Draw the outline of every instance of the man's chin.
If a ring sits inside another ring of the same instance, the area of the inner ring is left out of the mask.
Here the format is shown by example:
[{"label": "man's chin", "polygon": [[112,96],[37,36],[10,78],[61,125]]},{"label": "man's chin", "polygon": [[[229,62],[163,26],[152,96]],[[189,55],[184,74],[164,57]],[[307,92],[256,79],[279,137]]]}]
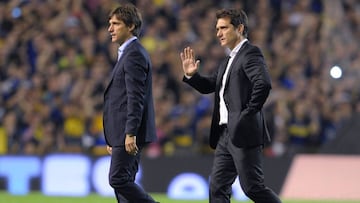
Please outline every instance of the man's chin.
[{"label": "man's chin", "polygon": [[117,39],[113,37],[114,38],[111,38],[112,43],[113,42],[117,42]]}]

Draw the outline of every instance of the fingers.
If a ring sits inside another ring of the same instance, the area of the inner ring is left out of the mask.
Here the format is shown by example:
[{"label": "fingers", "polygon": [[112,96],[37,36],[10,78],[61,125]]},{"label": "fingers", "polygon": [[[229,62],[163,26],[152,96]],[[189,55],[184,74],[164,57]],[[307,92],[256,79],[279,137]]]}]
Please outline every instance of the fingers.
[{"label": "fingers", "polygon": [[194,60],[194,53],[193,49],[192,49],[189,47],[187,47],[186,49],[185,47],[186,51],[185,54],[186,52],[186,56],[189,60],[190,59]]},{"label": "fingers", "polygon": [[[139,150],[136,144],[128,144],[126,145],[125,146],[125,150],[129,153],[127,154],[133,155],[134,155],[134,156],[138,154]],[[112,147],[108,146],[106,146],[107,153],[108,152],[111,156],[112,152]]]},{"label": "fingers", "polygon": [[136,144],[136,136],[126,136],[125,143],[125,150],[126,150],[128,154],[133,155],[138,155],[136,154],[140,151],[139,150]]},{"label": "fingers", "polygon": [[138,146],[137,148],[136,144],[128,144],[126,145],[125,146],[125,150],[129,153],[127,154],[136,155],[138,152]]},{"label": "fingers", "polygon": [[135,145],[137,144],[130,144],[126,146],[125,145],[126,150],[128,153],[128,154],[132,155],[136,155],[138,152],[139,151],[137,146]]},{"label": "fingers", "polygon": [[135,144],[135,147],[133,151],[132,152],[132,153],[134,156],[138,154],[139,150],[137,146]]},{"label": "fingers", "polygon": [[183,51],[182,53],[181,51],[180,56],[182,61],[186,60],[185,59]]},{"label": "fingers", "polygon": [[185,59],[189,59],[189,52],[190,48],[188,47],[187,46],[184,50]]},{"label": "fingers", "polygon": [[184,48],[183,52],[180,53],[181,59],[183,60],[190,59],[194,60],[195,58],[193,49],[189,48],[191,47],[188,47]]},{"label": "fingers", "polygon": [[112,153],[112,147],[108,146],[106,148],[108,153],[111,155]]}]

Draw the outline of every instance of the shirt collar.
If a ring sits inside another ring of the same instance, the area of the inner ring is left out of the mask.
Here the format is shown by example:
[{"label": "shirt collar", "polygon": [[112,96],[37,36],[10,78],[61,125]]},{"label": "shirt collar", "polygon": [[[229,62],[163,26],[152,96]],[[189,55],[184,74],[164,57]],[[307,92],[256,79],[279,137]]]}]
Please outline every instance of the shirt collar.
[{"label": "shirt collar", "polygon": [[231,49],[229,56],[232,57],[236,56],[237,53],[245,42],[249,40],[246,38],[244,39],[237,45],[236,46],[232,51]]},{"label": "shirt collar", "polygon": [[134,36],[130,38],[123,43],[118,49],[118,54],[121,55],[121,54],[129,44],[133,41],[137,39],[137,38],[138,37]]}]

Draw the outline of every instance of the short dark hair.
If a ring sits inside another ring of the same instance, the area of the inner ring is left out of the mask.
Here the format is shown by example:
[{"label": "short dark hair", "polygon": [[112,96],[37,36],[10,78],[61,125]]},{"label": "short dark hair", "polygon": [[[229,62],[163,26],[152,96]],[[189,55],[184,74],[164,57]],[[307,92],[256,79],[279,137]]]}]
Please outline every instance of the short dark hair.
[{"label": "short dark hair", "polygon": [[142,23],[142,18],[140,13],[136,7],[132,4],[128,4],[130,3],[123,5],[121,5],[112,10],[109,15],[109,19],[115,15],[118,20],[122,20],[127,27],[134,25],[134,29],[132,32],[133,35],[138,37],[139,36]]},{"label": "short dark hair", "polygon": [[221,9],[216,12],[216,17],[217,19],[222,18],[230,18],[230,23],[236,28],[237,28],[242,24],[244,27],[243,36],[246,37],[248,36],[248,18],[246,14],[243,10],[233,9]]}]

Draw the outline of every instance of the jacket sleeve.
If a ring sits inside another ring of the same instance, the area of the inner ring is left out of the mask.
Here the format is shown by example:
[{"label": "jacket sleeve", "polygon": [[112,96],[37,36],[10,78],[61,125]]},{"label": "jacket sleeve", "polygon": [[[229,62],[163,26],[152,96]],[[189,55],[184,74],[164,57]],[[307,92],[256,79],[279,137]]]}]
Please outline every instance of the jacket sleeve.
[{"label": "jacket sleeve", "polygon": [[128,134],[137,135],[141,122],[144,110],[144,106],[147,86],[147,80],[148,70],[147,61],[145,56],[138,52],[129,53],[125,66],[125,82],[127,94],[127,116],[126,120],[125,133]]},{"label": "jacket sleeve", "polygon": [[271,88],[271,81],[264,58],[259,48],[255,47],[249,50],[245,57],[248,57],[248,59],[244,66],[244,70],[246,75],[250,81],[252,89],[251,92],[250,99],[248,103],[244,113],[253,113],[257,112],[261,110],[270,92]]},{"label": "jacket sleeve", "polygon": [[196,73],[190,78],[189,79],[184,76],[183,79],[183,81],[191,86],[198,91],[203,94],[207,94],[215,92],[216,82],[217,75],[217,71],[215,71],[215,72],[212,76],[208,77],[201,76],[199,73]]}]

